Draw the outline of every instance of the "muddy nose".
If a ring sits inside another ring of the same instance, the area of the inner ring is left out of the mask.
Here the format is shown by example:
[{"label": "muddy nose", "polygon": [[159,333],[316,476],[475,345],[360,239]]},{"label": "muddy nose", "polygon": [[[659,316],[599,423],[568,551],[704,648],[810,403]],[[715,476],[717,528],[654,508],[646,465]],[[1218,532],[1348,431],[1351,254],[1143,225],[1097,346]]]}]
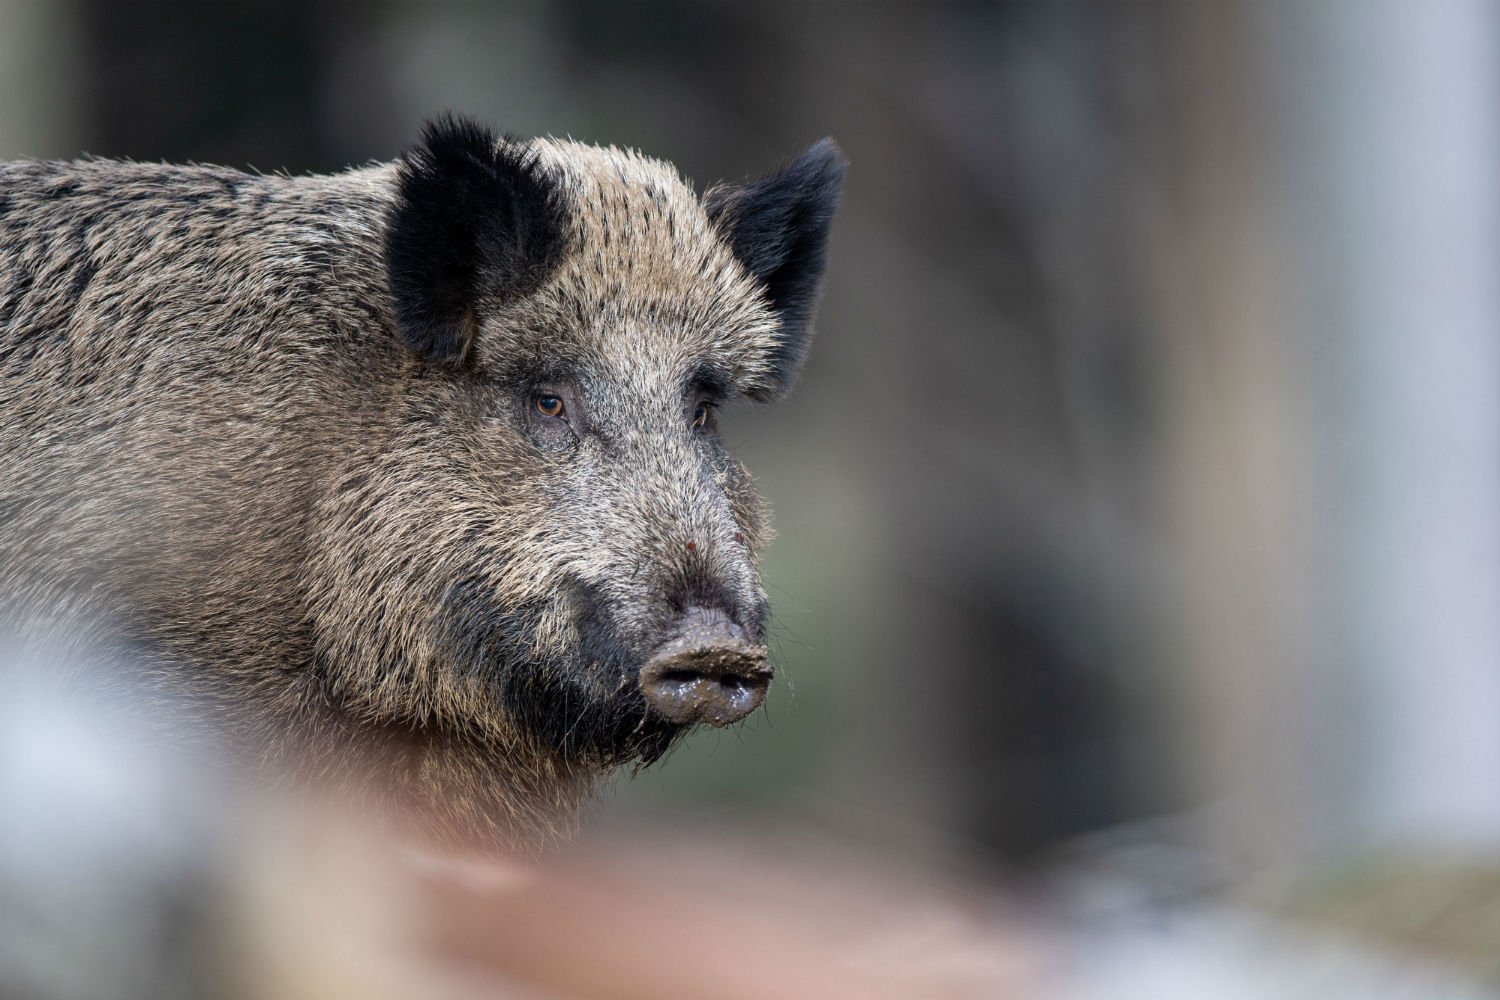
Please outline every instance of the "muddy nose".
[{"label": "muddy nose", "polygon": [[750,643],[742,629],[721,612],[700,608],[689,608],[680,621],[676,635],[660,647],[641,669],[639,684],[647,704],[665,719],[682,724],[701,723],[722,727],[742,719],[761,705],[773,674],[765,646]]}]

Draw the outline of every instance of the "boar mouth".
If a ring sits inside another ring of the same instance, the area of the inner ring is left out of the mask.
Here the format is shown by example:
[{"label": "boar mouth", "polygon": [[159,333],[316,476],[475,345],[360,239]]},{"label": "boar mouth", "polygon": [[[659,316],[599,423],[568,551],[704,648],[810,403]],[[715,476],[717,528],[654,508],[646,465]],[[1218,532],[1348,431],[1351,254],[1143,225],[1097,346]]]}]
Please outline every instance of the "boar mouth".
[{"label": "boar mouth", "polygon": [[682,726],[703,723],[722,728],[746,717],[761,705],[774,674],[765,646],[749,642],[743,630],[720,611],[690,607],[680,620],[676,636],[661,646],[642,667],[639,674],[639,690],[650,709],[660,717]]},{"label": "boar mouth", "polygon": [[[611,604],[597,588],[572,578],[560,582],[556,601],[497,609],[493,590],[478,578],[449,592],[447,620],[454,626],[445,641],[472,674],[495,683],[507,719],[566,762],[604,768],[632,762],[646,766],[658,760],[696,723],[726,726],[749,715],[762,703],[773,673],[764,647],[752,641],[726,612],[689,608],[665,633],[666,641],[642,659],[641,646],[619,630]],[[578,626],[578,645],[554,651],[555,659],[538,658],[532,641],[537,621],[561,603]]]}]

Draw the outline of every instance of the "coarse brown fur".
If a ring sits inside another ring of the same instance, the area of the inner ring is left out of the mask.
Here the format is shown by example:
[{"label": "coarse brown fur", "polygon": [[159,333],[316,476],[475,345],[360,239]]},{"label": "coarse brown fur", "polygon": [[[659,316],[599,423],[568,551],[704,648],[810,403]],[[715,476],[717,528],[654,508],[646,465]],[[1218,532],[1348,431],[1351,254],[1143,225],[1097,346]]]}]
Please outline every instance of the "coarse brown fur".
[{"label": "coarse brown fur", "polygon": [[[206,707],[235,745],[275,768],[351,778],[376,759],[388,794],[413,802],[447,829],[506,843],[534,843],[565,827],[594,781],[613,765],[658,757],[681,729],[651,716],[634,687],[634,672],[686,606],[714,605],[759,638],[767,606],[755,566],[766,532],[763,509],[747,474],[713,434],[712,407],[735,397],[770,399],[787,390],[800,364],[843,158],[828,143],[768,180],[697,197],[669,166],[630,152],[552,140],[500,140],[465,120],[442,120],[404,160],[328,176],[261,176],[223,168],[96,161],[0,164],[0,601],[8,628],[32,640],[100,645],[139,665],[138,679]],[[559,420],[538,414],[541,399],[567,405]]]}]

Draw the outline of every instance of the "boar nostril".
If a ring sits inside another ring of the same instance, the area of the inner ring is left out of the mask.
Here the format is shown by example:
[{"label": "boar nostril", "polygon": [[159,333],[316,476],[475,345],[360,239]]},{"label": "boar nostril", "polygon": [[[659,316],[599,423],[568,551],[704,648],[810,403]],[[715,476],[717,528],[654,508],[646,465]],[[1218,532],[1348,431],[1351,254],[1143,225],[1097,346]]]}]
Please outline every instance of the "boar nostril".
[{"label": "boar nostril", "polygon": [[762,702],[773,675],[765,647],[748,642],[742,629],[722,614],[691,607],[680,621],[678,634],[658,649],[641,669],[639,685],[647,704],[667,720],[683,724],[706,723],[716,726],[727,726],[753,712]]}]

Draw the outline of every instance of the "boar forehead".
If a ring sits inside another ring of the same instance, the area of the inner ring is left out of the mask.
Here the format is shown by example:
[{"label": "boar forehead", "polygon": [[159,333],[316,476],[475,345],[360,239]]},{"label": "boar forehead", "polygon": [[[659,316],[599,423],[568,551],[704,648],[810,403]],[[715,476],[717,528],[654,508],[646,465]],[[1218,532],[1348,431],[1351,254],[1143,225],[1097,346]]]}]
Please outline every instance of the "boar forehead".
[{"label": "boar forehead", "polygon": [[560,377],[576,368],[651,396],[676,395],[700,372],[710,372],[730,394],[768,379],[778,323],[760,284],[748,275],[715,230],[696,195],[671,166],[630,151],[545,139],[534,142],[538,158],[563,193],[568,212],[568,253],[546,283],[533,296],[497,309],[486,323],[476,348],[484,367],[501,372],[519,367]]}]

